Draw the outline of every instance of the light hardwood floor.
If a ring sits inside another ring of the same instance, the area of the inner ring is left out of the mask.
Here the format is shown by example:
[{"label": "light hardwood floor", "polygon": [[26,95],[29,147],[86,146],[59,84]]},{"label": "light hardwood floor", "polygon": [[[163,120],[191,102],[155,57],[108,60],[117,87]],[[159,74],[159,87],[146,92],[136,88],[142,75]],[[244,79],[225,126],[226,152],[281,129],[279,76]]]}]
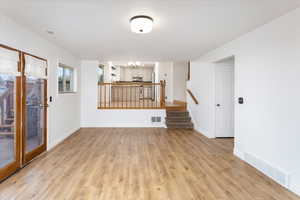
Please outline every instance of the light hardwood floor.
[{"label": "light hardwood floor", "polygon": [[296,200],[300,199],[259,172],[232,155],[233,139],[208,139],[193,131],[177,130],[170,130],[158,128],[105,128],[101,129],[89,128],[81,130],[51,151],[42,155],[21,171],[0,184],[0,200],[110,200],[213,200]]}]

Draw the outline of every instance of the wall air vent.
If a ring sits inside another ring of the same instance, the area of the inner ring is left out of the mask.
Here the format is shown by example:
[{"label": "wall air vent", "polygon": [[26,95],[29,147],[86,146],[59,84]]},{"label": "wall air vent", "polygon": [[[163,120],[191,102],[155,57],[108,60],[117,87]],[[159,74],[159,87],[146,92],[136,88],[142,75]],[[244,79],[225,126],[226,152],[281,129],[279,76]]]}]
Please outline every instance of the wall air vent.
[{"label": "wall air vent", "polygon": [[161,122],[161,117],[157,117],[153,116],[152,118],[151,116],[151,121],[152,123]]}]

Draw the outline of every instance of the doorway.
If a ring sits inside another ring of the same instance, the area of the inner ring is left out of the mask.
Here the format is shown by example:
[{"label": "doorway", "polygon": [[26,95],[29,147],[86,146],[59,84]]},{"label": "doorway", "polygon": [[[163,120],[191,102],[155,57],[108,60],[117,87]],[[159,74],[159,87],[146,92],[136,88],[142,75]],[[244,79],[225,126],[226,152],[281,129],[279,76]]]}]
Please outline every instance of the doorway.
[{"label": "doorway", "polygon": [[30,161],[35,157],[46,150],[47,122],[47,112],[46,108],[47,102],[47,81],[46,76],[47,64],[46,60],[27,54],[12,48],[0,45],[0,181],[12,174]]},{"label": "doorway", "polygon": [[[25,61],[23,79],[23,119],[23,157],[23,164],[26,164],[34,158],[46,150],[47,134],[47,80],[45,79],[46,75],[42,72],[46,72],[46,63],[43,59],[37,58],[28,55],[24,55]],[[43,73],[38,73],[34,70],[32,70],[33,66],[37,66],[35,68],[42,68],[38,70]]]},{"label": "doorway", "polygon": [[215,63],[215,137],[234,137],[234,67],[235,63],[234,56],[226,59],[219,61]]}]

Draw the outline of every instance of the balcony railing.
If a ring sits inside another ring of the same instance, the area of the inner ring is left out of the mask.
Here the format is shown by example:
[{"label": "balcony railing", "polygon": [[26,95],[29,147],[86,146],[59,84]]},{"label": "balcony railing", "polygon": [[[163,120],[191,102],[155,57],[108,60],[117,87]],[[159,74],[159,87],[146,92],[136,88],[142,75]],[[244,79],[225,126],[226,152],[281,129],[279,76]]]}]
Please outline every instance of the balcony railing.
[{"label": "balcony railing", "polygon": [[101,109],[165,109],[165,82],[161,81],[160,83],[138,83],[134,82],[114,83],[98,83],[98,108]]}]

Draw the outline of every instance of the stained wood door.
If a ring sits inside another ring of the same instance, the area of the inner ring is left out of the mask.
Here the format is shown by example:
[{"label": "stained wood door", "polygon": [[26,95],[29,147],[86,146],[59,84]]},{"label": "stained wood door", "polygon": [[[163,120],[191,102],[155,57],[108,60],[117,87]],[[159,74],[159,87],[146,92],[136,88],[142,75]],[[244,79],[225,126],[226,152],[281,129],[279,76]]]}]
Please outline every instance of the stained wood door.
[{"label": "stained wood door", "polygon": [[47,60],[21,52],[17,50],[0,44],[0,181],[12,174],[42,152],[46,151],[47,137]]},{"label": "stained wood door", "polygon": [[46,151],[47,145],[47,79],[45,78],[46,74],[46,67],[40,65],[46,65],[46,61],[40,58],[26,54],[24,54],[23,58],[24,62],[23,79],[23,143],[23,147],[22,151],[23,155],[23,164],[27,163],[37,156]]},{"label": "stained wood door", "polygon": [[13,173],[19,168],[21,167],[21,123],[21,75],[20,70],[21,66],[20,57],[21,56],[20,52],[11,48],[1,45],[0,46],[0,181],[4,179]]}]

